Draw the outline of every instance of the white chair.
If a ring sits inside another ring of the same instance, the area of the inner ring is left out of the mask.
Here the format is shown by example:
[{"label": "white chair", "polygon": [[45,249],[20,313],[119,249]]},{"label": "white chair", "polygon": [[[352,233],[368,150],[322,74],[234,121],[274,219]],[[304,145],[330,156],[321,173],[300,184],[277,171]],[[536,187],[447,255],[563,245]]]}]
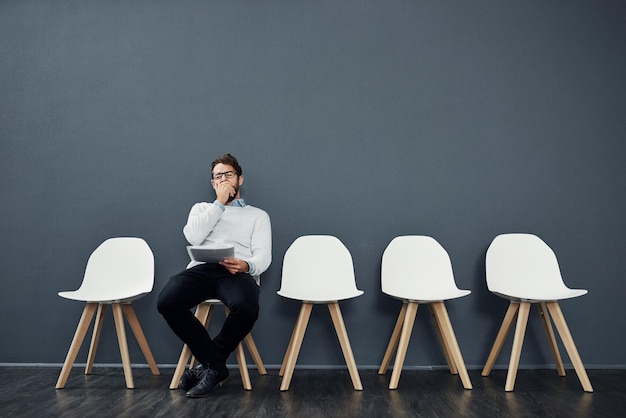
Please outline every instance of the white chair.
[{"label": "white chair", "polygon": [[382,259],[381,278],[382,292],[404,301],[378,373],[384,375],[397,348],[389,389],[397,389],[410,338],[419,304],[427,304],[433,317],[448,365],[452,374],[459,374],[465,389],[472,389],[472,385],[447,312],[444,301],[469,295],[471,291],[458,289],[455,283],[450,258],[445,249],[434,239],[428,236],[401,236],[393,239],[384,251]]},{"label": "white chair", "polygon": [[555,362],[558,374],[564,376],[565,372],[550,319],[551,315],[585,392],[594,392],[561,310],[558,301],[584,295],[588,291],[583,289],[570,289],[564,284],[555,254],[547,244],[534,234],[499,234],[489,246],[486,256],[486,278],[488,289],[495,294],[509,300],[510,304],[481,375],[488,376],[497,358],[516,317],[517,321],[505,387],[505,391],[513,391],[524,337],[531,304],[538,304],[539,311]]},{"label": "white chair", "polygon": [[279,374],[282,378],[280,391],[288,390],[312,309],[314,304],[327,304],[355,390],[363,390],[338,301],[360,296],[364,292],[356,288],[352,258],[347,248],[336,237],[323,235],[310,235],[297,238],[288,249],[284,256],[281,287],[277,293],[281,296],[302,301],[300,313],[292,334]]},{"label": "white chair", "polygon": [[74,362],[94,315],[97,311],[91,342],[86,365],[85,374],[90,374],[92,370],[106,306],[111,304],[113,312],[126,383],[127,388],[132,389],[134,385],[124,323],[125,316],[154,375],[159,375],[159,371],[132,306],[131,302],[151,292],[154,281],[154,256],[148,244],[140,238],[128,237],[106,239],[92,254],[88,260],[82,283],[77,290],[57,293],[63,298],[86,302],[84,309],[56,385],[57,390],[64,388]]},{"label": "white chair", "polygon": [[[169,388],[176,390],[189,361],[189,369],[194,368],[195,360],[188,346],[184,344],[174,373]],[[209,299],[198,305],[196,309],[195,316],[204,326],[208,328],[215,306],[223,304],[219,299]],[[236,356],[244,390],[252,390],[252,386],[249,374],[244,351],[242,343],[239,343],[236,349]],[[267,372],[251,334],[249,334],[243,339],[258,370],[261,375],[266,375]],[[228,316],[228,310],[225,306],[226,313]]]}]

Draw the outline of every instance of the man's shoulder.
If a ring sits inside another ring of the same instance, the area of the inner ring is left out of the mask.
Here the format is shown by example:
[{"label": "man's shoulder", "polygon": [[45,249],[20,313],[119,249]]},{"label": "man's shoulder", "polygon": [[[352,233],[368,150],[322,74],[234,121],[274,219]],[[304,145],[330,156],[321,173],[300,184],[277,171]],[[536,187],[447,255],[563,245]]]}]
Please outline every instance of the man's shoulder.
[{"label": "man's shoulder", "polygon": [[264,210],[260,208],[247,204],[246,205],[243,209],[251,213],[254,213],[258,215],[262,215],[267,216],[269,217],[268,213]]},{"label": "man's shoulder", "polygon": [[211,202],[197,202],[193,204],[191,209],[193,210],[194,209],[198,210],[200,209],[205,210],[210,207],[215,205]]}]

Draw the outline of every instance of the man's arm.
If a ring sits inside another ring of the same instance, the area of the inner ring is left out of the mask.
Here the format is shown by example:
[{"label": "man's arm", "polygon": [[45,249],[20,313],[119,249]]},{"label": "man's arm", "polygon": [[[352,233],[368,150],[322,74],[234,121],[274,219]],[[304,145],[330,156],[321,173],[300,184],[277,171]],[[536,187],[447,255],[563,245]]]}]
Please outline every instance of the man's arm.
[{"label": "man's arm", "polygon": [[248,260],[249,268],[249,275],[256,276],[260,275],[268,269],[272,260],[272,241],[271,224],[269,216],[264,211],[257,221],[251,238],[251,247],[252,257]]},{"label": "man's arm", "polygon": [[258,276],[268,269],[271,262],[271,250],[272,246],[271,227],[269,216],[263,211],[256,221],[252,232],[250,248],[252,255],[249,259],[245,260],[234,258],[228,258],[218,263],[225,267],[229,272],[233,274],[241,272],[246,272],[252,276]]},{"label": "man's arm", "polygon": [[222,215],[223,211],[217,204],[203,202],[201,203],[196,203],[190,211],[187,222],[183,229],[183,233],[188,242],[192,245],[201,245],[215,227]]}]

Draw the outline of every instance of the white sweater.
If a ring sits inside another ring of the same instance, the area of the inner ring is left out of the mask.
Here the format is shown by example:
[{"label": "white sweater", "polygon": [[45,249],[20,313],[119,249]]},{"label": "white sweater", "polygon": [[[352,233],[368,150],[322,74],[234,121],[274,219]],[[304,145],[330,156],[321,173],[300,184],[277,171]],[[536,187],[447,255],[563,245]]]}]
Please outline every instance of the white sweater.
[{"label": "white sweater", "polygon": [[[201,202],[194,204],[190,211],[187,222],[183,229],[183,233],[190,245],[200,245],[210,247],[219,247],[227,245],[234,245],[235,257],[245,261],[249,264],[250,268],[249,274],[259,281],[258,277],[268,268],[271,262],[271,225],[269,215],[261,209],[248,205],[241,207],[225,206],[223,211],[216,203]],[[187,267],[188,268],[201,263],[192,261]]]}]

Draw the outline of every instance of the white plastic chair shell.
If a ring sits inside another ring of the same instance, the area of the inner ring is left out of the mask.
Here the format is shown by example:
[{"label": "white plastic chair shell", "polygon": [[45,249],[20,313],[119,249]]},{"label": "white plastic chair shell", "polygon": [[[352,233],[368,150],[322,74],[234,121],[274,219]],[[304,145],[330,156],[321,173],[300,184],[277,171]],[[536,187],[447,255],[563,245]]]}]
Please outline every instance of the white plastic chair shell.
[{"label": "white plastic chair shell", "polygon": [[85,271],[82,283],[78,289],[73,291],[62,291],[57,294],[62,297],[68,299],[89,302],[108,303],[125,301],[129,302],[151,292],[154,284],[154,256],[148,244],[142,238],[128,237],[109,238],[98,246],[89,257]]},{"label": "white plastic chair shell", "polygon": [[486,259],[486,278],[488,289],[499,296],[512,300],[544,301],[559,300],[582,296],[588,292],[584,289],[571,289],[564,284],[556,256],[550,247],[536,235],[519,233],[497,235],[487,250]]},{"label": "white plastic chair shell", "polygon": [[337,237],[325,235],[310,235],[297,238],[286,251],[283,264],[281,287],[277,293],[281,296],[292,299],[317,303],[324,303],[352,298],[362,295],[363,291],[357,289],[352,258],[350,252]]},{"label": "white plastic chair shell", "polygon": [[381,273],[381,284],[383,292],[396,298],[421,302],[442,301],[462,297],[470,294],[471,290],[460,290],[455,283],[450,257],[444,248],[431,236],[400,236],[393,239],[383,253]]}]

